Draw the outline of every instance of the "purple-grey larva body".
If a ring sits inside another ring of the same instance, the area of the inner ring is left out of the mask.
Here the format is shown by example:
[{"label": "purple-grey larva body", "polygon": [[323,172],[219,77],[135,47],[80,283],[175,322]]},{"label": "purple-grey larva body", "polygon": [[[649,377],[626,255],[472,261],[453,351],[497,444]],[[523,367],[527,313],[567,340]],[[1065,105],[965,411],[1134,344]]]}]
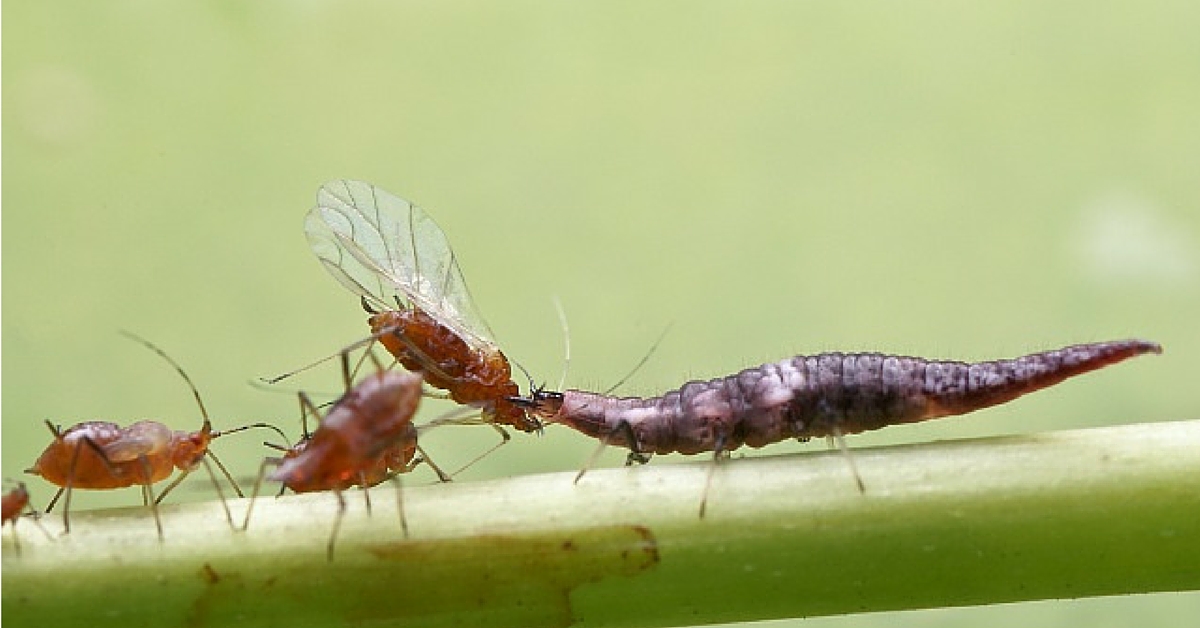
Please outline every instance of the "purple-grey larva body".
[{"label": "purple-grey larva body", "polygon": [[677,453],[724,452],[746,445],[759,447],[786,439],[837,436],[964,413],[1002,403],[1077,375],[1146,353],[1161,353],[1160,345],[1138,339],[1076,345],[1012,359],[969,363],[867,353],[826,353],[813,356],[799,356],[750,368],[728,377],[685,383],[681,388],[653,398],[623,398],[575,390],[560,393],[537,391],[527,401],[532,413],[550,423],[560,423],[610,444],[628,447],[636,453]]}]

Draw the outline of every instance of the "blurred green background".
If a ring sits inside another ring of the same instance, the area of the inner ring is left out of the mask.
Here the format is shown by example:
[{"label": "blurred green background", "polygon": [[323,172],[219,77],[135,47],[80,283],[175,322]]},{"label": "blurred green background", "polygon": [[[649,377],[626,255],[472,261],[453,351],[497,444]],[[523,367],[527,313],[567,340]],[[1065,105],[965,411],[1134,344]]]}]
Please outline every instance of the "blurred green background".
[{"label": "blurred green background", "polygon": [[[1005,357],[1076,342],[1136,336],[1163,342],[1165,355],[1122,365],[1012,404],[963,418],[892,429],[851,439],[856,446],[1197,417],[1194,377],[1200,367],[1200,8],[1191,3],[904,3],[882,6],[835,3],[625,3],[40,2],[4,4],[3,27],[3,474],[18,478],[50,439],[42,421],[161,419],[179,429],[198,426],[197,411],[181,382],[158,358],[115,333],[128,328],[155,341],[189,369],[220,428],[264,418],[298,431],[295,397],[253,389],[248,380],[289,370],[364,335],[366,325],[355,299],[327,276],[309,253],[300,225],[320,183],[339,176],[366,179],[424,206],[448,232],[478,304],[506,352],[542,381],[557,382],[563,367],[563,335],[551,302],[558,295],[570,319],[571,387],[606,389],[633,367],[669,323],[671,332],[620,392],[643,395],[800,352],[872,350],[961,359]],[[1200,612],[1195,593],[819,619],[805,625],[960,625],[964,622],[1167,626]],[[460,476],[465,479],[578,468],[594,443],[553,427],[540,439],[523,436]],[[491,430],[463,428],[430,434],[427,447],[451,469],[493,443]],[[253,476],[263,451],[254,435],[217,442],[217,451],[243,479]],[[280,386],[335,393],[340,381],[330,365]],[[78,497],[80,506],[139,503],[136,490]],[[210,499],[208,481],[197,477],[173,499]],[[31,478],[35,504],[44,505],[53,489]],[[767,453],[809,450],[823,445],[780,444]],[[429,401],[424,418],[448,408]],[[601,464],[621,464],[615,450]]]}]

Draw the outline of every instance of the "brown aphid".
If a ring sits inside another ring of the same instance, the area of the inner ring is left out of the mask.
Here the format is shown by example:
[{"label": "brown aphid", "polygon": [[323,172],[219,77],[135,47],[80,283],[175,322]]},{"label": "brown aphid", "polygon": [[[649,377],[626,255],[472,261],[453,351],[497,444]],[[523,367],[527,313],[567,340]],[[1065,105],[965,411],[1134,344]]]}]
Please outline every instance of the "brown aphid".
[{"label": "brown aphid", "polygon": [[2,496],[2,520],[1,525],[11,522],[14,547],[15,551],[20,552],[20,545],[16,530],[16,524],[19,517],[27,511],[29,505],[30,497],[24,482],[17,482],[13,488]]},{"label": "brown aphid", "polygon": [[618,397],[575,390],[560,392],[535,391],[529,399],[515,399],[548,423],[559,423],[600,440],[602,444],[630,448],[628,463],[648,461],[650,454],[714,452],[714,459],[743,445],[758,447],[788,439],[834,438],[844,450],[843,436],[888,426],[962,414],[1008,401],[1075,376],[1145,353],[1161,353],[1160,345],[1139,339],[1082,344],[1012,359],[969,363],[867,353],[825,353],[813,356],[800,356],[743,370],[737,374],[707,381],[693,381],[655,398]]},{"label": "brown aphid", "polygon": [[471,347],[463,338],[428,314],[414,306],[407,309],[372,312],[368,320],[373,334],[377,334],[381,343],[407,370],[423,372],[426,384],[447,391],[450,399],[460,404],[480,407],[485,422],[514,427],[528,433],[540,429],[540,424],[530,418],[524,409],[510,401],[511,397],[519,395],[519,386],[513,381],[509,361],[500,350],[479,350]]},{"label": "brown aphid", "polygon": [[[418,431],[412,420],[419,404],[423,389],[421,374],[385,370],[376,362],[377,371],[351,387],[347,353],[342,353],[342,368],[347,390],[330,408],[323,417],[307,395],[300,393],[299,398],[305,435],[295,447],[287,448],[283,457],[264,459],[242,529],[248,528],[252,507],[267,466],[279,467],[267,477],[296,492],[334,491],[338,501],[338,510],[327,548],[327,558],[332,560],[334,546],[346,505],[342,492],[354,486],[366,489],[410,471],[422,462],[429,464],[444,481],[449,479],[421,450],[417,442]],[[307,435],[307,418],[309,414],[319,418],[318,429]],[[402,502],[399,506],[402,530],[407,537],[408,531]]]},{"label": "brown aphid", "polygon": [[15,522],[16,518],[23,514],[30,501],[30,497],[26,485],[22,482],[17,482],[14,487],[5,494],[0,501],[2,504],[2,523]]},{"label": "brown aphid", "polygon": [[[184,370],[162,350],[145,340],[126,332],[125,334],[158,354],[175,368],[190,388],[202,414],[203,422],[199,430],[191,432],[174,430],[157,421],[143,420],[126,427],[111,422],[99,421],[82,422],[67,429],[45,421],[54,439],[30,468],[25,471],[60,487],[45,511],[49,513],[60,497],[65,496],[63,510],[64,533],[70,533],[70,497],[74,489],[105,490],[137,486],[142,488],[143,500],[152,510],[160,540],[164,537],[157,505],[194,470],[203,464],[208,472],[225,508],[227,518],[232,528],[233,522],[215,475],[207,461],[210,456],[240,497],[242,492],[224,466],[208,448],[212,440],[228,434],[254,428],[279,429],[264,423],[256,423],[218,432],[213,430],[207,411],[196,388]],[[170,477],[178,469],[180,474],[155,498],[152,485]]]},{"label": "brown aphid", "polygon": [[541,424],[510,399],[520,393],[512,377],[510,363],[492,339],[492,335],[471,298],[455,256],[443,231],[421,208],[363,181],[340,180],[327,183],[318,191],[318,204],[308,215],[305,227],[312,249],[324,266],[339,282],[361,297],[364,308],[369,312],[372,332],[407,370],[421,371],[427,384],[446,391],[454,402],[480,408],[483,421],[495,426],[510,426],[525,432],[539,431]]}]

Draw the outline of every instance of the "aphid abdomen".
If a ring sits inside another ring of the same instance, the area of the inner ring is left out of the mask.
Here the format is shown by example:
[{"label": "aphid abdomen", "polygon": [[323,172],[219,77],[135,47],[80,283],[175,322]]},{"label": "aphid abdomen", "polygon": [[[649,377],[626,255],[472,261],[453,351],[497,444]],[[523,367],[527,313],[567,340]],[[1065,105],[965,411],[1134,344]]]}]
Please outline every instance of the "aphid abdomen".
[{"label": "aphid abdomen", "polygon": [[92,421],[78,424],[63,432],[61,437],[52,442],[27,472],[41,476],[47,481],[63,488],[69,483],[75,488],[98,490],[120,488],[159,481],[170,476],[174,469],[169,459],[162,456],[139,458],[135,454],[132,458],[118,461],[106,460],[91,446],[84,442],[85,437],[102,450],[111,444],[122,440],[125,431],[119,426],[109,422]]}]

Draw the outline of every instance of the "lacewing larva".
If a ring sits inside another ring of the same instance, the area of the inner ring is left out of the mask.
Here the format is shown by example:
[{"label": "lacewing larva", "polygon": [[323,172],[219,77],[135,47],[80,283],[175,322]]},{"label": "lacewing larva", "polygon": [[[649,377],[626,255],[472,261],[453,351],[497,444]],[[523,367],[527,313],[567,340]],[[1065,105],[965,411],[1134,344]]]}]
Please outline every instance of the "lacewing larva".
[{"label": "lacewing larva", "polygon": [[422,372],[426,383],[446,391],[454,402],[480,408],[483,421],[501,430],[504,424],[525,432],[539,431],[541,425],[510,399],[520,394],[508,360],[492,339],[492,335],[472,300],[455,256],[443,231],[421,208],[366,182],[339,179],[321,186],[316,205],[307,216],[305,230],[313,252],[334,278],[361,298],[373,334],[406,369]]},{"label": "lacewing larva", "polygon": [[[127,336],[153,351],[173,366],[191,390],[203,417],[202,427],[195,432],[176,431],[157,421],[143,420],[124,427],[112,422],[90,421],[79,423],[66,429],[46,421],[54,439],[30,468],[25,471],[60,487],[46,509],[47,514],[64,494],[63,519],[64,533],[70,533],[70,497],[75,489],[102,490],[141,486],[144,500],[153,513],[159,538],[164,538],[157,505],[193,471],[203,463],[225,508],[227,518],[232,528],[232,518],[208,459],[213,460],[240,497],[242,492],[225,467],[209,449],[212,439],[252,428],[278,429],[266,423],[256,423],[218,432],[213,430],[208,414],[197,389],[182,367],[155,345],[126,331]],[[181,472],[158,496],[154,495],[152,485],[170,477],[177,469]]]},{"label": "lacewing larva", "polygon": [[650,454],[714,452],[714,459],[743,445],[758,447],[788,439],[806,440],[817,436],[841,440],[844,435],[965,413],[1000,404],[1075,376],[1146,353],[1161,353],[1160,345],[1139,339],[1076,345],[1010,359],[969,363],[867,353],[830,353],[795,357],[754,367],[726,377],[689,383],[655,398],[619,397],[577,390],[559,392],[535,390],[530,397],[513,399],[545,422],[562,424],[601,440],[601,444],[630,448],[629,462],[646,462]]}]

